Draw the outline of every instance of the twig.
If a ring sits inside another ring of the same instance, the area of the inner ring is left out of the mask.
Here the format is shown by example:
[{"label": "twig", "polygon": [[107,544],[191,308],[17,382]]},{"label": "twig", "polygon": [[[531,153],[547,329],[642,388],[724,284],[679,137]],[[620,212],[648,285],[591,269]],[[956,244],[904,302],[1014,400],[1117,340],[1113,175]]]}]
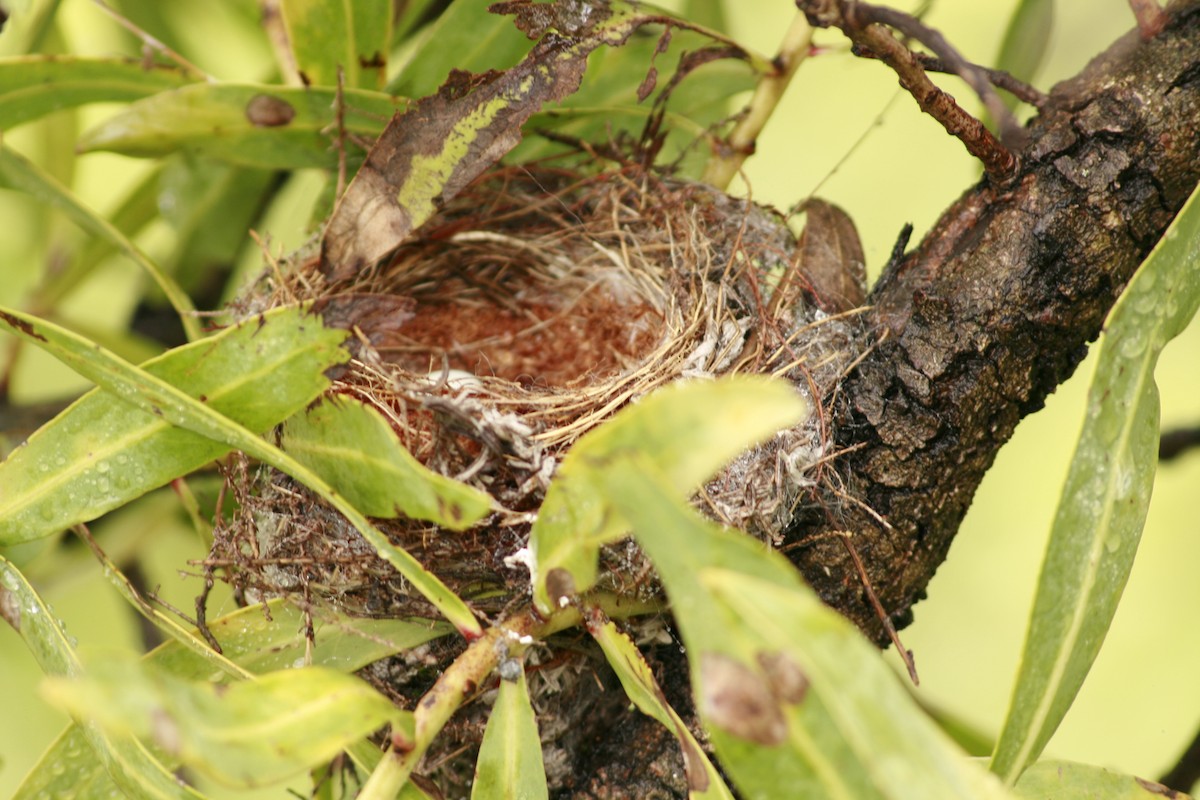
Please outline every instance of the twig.
[{"label": "twig", "polygon": [[1021,134],[1019,128],[992,88],[939,34],[910,16],[895,11],[846,0],[797,0],[797,4],[807,15],[812,24],[824,27],[838,27],[858,46],[875,54],[896,73],[901,86],[913,96],[921,110],[935,118],[946,131],[960,140],[971,154],[982,162],[985,172],[994,184],[1005,186],[1017,175],[1019,159],[979,121],[960,107],[953,98],[930,81],[916,55],[900,42],[884,25],[894,26],[903,33],[919,39],[933,50],[979,92],[989,110],[994,103],[1000,107],[992,112],[1002,128],[1015,138]]},{"label": "twig", "polygon": [[1169,788],[1182,792],[1189,792],[1200,779],[1200,730],[1198,730],[1192,741],[1179,758],[1176,764],[1159,779],[1159,783]]},{"label": "twig", "polygon": [[1157,36],[1164,29],[1168,19],[1167,15],[1160,5],[1157,0],[1129,0],[1130,6],[1136,18],[1141,37],[1145,42]]},{"label": "twig", "polygon": [[[1041,111],[1049,102],[1049,96],[1039,90],[1035,87],[1020,80],[1004,70],[994,69],[972,63],[971,67],[985,75],[992,85],[1007,92],[1019,100]],[[920,53],[913,53],[925,71],[942,74],[957,74],[953,68],[935,55]],[[854,45],[851,52],[858,57],[872,59],[877,58],[876,54],[863,47]]]},{"label": "twig", "polygon": [[798,67],[806,59],[811,45],[812,29],[803,14],[797,14],[785,35],[777,56],[773,59],[774,71],[760,79],[744,114],[727,138],[717,143],[715,156],[707,164],[704,181],[718,188],[725,188],[738,172],[748,156],[753,154],[757,139],[778,105]]},{"label": "twig", "polygon": [[1200,447],[1200,427],[1174,429],[1161,434],[1159,449],[1159,461],[1168,461],[1178,458],[1189,450]]}]

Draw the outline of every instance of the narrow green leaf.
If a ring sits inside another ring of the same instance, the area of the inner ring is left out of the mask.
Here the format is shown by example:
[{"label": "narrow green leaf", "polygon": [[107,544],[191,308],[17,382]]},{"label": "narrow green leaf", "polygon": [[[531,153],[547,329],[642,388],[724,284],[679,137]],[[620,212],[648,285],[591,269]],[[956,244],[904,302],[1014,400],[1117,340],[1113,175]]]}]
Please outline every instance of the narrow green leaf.
[{"label": "narrow green leaf", "polygon": [[916,705],[878,653],[847,621],[821,604],[786,560],[756,540],[705,521],[678,499],[666,477],[645,458],[629,457],[596,474],[614,509],[632,526],[635,538],[652,559],[662,579],[688,651],[697,704],[722,761],[743,793],[759,797],[803,796],[839,798],[1001,798],[1007,795],[997,781],[965,758]]},{"label": "narrow green leaf", "polygon": [[809,413],[802,398],[788,383],[747,376],[718,381],[675,384],[649,395],[581,439],[565,457],[549,489],[531,533],[530,547],[535,557],[534,600],[545,613],[554,609],[558,597],[546,587],[547,577],[561,569],[571,576],[574,591],[583,592],[595,582],[598,548],[624,535],[628,526],[612,513],[593,477],[631,452],[647,453],[677,496],[684,496],[741,451],[782,428],[799,422]]},{"label": "narrow green leaf", "polygon": [[[20,634],[44,673],[63,678],[78,676],[81,670],[73,645],[50,610],[24,578],[7,560],[0,556],[0,616]],[[82,736],[74,737],[69,744],[73,753],[83,756],[82,746],[85,741],[92,751],[91,758],[98,760],[119,788],[133,797],[161,800],[196,800],[203,796],[179,781],[137,740],[127,735],[106,733],[89,722],[82,729]]]},{"label": "narrow green leaf", "polygon": [[629,636],[619,631],[610,620],[590,632],[601,647],[609,664],[615,672],[631,702],[642,712],[652,717],[674,734],[681,747],[689,788],[689,798],[696,800],[703,798],[718,798],[733,800],[733,796],[719,772],[713,765],[683,720],[667,702],[650,668]]},{"label": "narrow green leaf", "polygon": [[164,203],[160,214],[173,228],[176,237],[169,251],[160,261],[185,290],[194,293],[212,290],[211,283],[215,275],[235,263],[240,252],[247,247],[258,248],[245,232],[255,227],[260,214],[281,182],[279,173],[200,159],[177,157],[168,159],[160,175],[159,196],[170,198],[169,206]]},{"label": "narrow green leaf", "polygon": [[[229,445],[172,425],[168,419],[135,407],[106,392],[95,390],[81,398],[9,456],[0,466],[0,544],[9,545],[50,535],[78,522],[90,520],[203,465],[229,451]],[[317,319],[294,308],[277,310],[144,363],[144,374],[173,383],[177,392],[201,399],[212,414],[226,414],[255,431],[265,431],[311,402],[330,384],[323,371],[347,358],[340,345],[346,333],[323,328]],[[69,365],[98,382],[108,382],[96,369],[121,372],[88,343],[25,315],[0,313],[1,321],[42,345],[52,345]],[[135,379],[126,375],[125,393],[136,392]]]},{"label": "narrow green leaf", "polygon": [[488,720],[477,761],[471,796],[472,800],[536,800],[549,797],[539,735],[522,668],[516,667],[519,671],[515,679],[502,678],[497,699]]},{"label": "narrow green leaf", "polygon": [[230,787],[249,788],[272,785],[328,761],[351,743],[405,714],[361,679],[325,668],[313,667],[272,672],[257,679],[223,686],[180,679],[136,659],[112,657],[91,661],[82,677],[45,679],[41,689],[49,701],[80,718],[86,718],[113,735],[132,735],[144,738],[183,763]]},{"label": "narrow green leaf", "polygon": [[[336,89],[328,87],[299,88],[252,84],[202,83],[160,93],[135,102],[122,111],[83,134],[78,145],[83,152],[102,150],[140,157],[157,157],[181,151],[245,166],[266,169],[332,168],[338,166],[336,103]],[[404,100],[377,92],[349,89],[344,92],[344,144],[349,154],[360,153],[352,138],[375,139]]]},{"label": "narrow green leaf", "polygon": [[[384,558],[405,577],[466,636],[472,638],[481,635],[482,629],[467,605],[405,550],[392,544],[365,516],[308,468],[209,405],[157,376],[123,361],[112,353],[66,330],[16,311],[0,309],[0,322],[19,335],[46,350],[77,372],[128,403],[171,424],[242,451],[276,468],[306,485],[342,514]],[[259,383],[259,392],[246,401],[246,405],[264,404],[271,407],[279,386]],[[109,491],[123,488],[97,481],[89,489]],[[314,316],[308,324],[325,330]],[[326,332],[332,336],[345,337],[343,332]]]},{"label": "narrow green leaf", "polygon": [[1043,60],[1054,24],[1054,0],[1021,0],[1013,13],[1001,44],[995,66],[1026,82],[1033,81]]},{"label": "narrow green leaf", "polygon": [[281,11],[296,64],[306,85],[336,86],[339,67],[344,71],[345,86],[381,89],[384,83],[392,17],[392,4],[390,0],[282,0]]},{"label": "narrow green leaf", "polygon": [[0,59],[0,128],[8,130],[50,113],[91,103],[108,102],[128,102],[195,82],[195,78],[186,75],[176,68],[159,65],[148,66],[141,60],[63,56],[29,55]]},{"label": "narrow green leaf", "polygon": [[41,202],[60,210],[85,231],[97,237],[108,241],[146,271],[164,293],[178,314],[190,341],[201,337],[193,303],[173,280],[168,276],[114,225],[83,204],[73,193],[36,165],[11,149],[0,145],[0,185],[25,192]]},{"label": "narrow green leaf", "polygon": [[[78,251],[73,254],[69,264],[63,271],[52,274],[43,273],[41,281],[27,307],[46,309],[56,308],[59,302],[81,284],[106,257],[121,250],[122,241],[97,236],[89,238]],[[158,186],[161,170],[157,168],[150,170],[129,192],[108,217],[108,222],[129,241],[160,215],[158,202],[159,196]]]},{"label": "narrow green leaf", "polygon": [[[261,606],[249,606],[209,623],[209,630],[221,645],[225,657],[247,671],[257,674],[298,666],[311,655],[311,665],[351,673],[382,658],[411,648],[454,631],[450,626],[435,621],[355,618],[325,611],[315,624],[313,645],[310,649],[304,635],[304,613],[279,598]],[[114,785],[92,751],[82,730],[73,724],[59,737],[25,779],[13,800],[34,800],[42,791],[55,798],[82,797],[107,798]],[[227,673],[213,667],[210,659],[176,641],[168,641],[147,655],[146,661],[179,678],[219,680]],[[173,760],[165,766],[173,770],[179,764]]]},{"label": "narrow green leaf", "polygon": [[1041,761],[1032,766],[1023,774],[1014,787],[1014,796],[1028,800],[1058,800],[1062,798],[1086,798],[1090,800],[1152,800],[1165,797],[1181,800],[1188,800],[1186,795],[1168,789],[1160,784],[1133,776],[1113,772],[1099,767],[1067,761]]},{"label": "narrow green leaf", "polygon": [[373,517],[388,518],[404,515],[416,519],[428,520],[453,530],[463,530],[490,513],[493,501],[486,493],[436,473],[421,464],[401,445],[389,423],[375,410],[352,398],[326,401],[288,420],[283,429],[282,448],[327,481],[361,511]]},{"label": "narrow green leaf", "polygon": [[1010,707],[990,767],[1010,785],[1038,757],[1072,703],[1102,645],[1132,567],[1149,504],[1157,463],[1160,406],[1154,371],[1162,348],[1185,328],[1200,306],[1200,281],[1195,280],[1200,257],[1200,192],[1195,192],[1134,277],[1110,315],[1089,394],[1087,414],[1053,524]]}]

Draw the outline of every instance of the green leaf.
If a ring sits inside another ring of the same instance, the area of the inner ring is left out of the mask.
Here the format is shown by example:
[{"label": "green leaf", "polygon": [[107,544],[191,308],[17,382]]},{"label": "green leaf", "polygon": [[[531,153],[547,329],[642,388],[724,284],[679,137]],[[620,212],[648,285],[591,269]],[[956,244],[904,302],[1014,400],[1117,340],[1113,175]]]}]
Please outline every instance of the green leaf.
[{"label": "green leaf", "polygon": [[363,513],[380,518],[392,518],[402,514],[411,518],[432,521],[451,530],[463,530],[486,516],[493,506],[490,495],[432,471],[416,460],[400,443],[390,424],[375,410],[352,398],[326,401],[289,420],[283,428],[282,448],[327,481]]},{"label": "green leaf", "polygon": [[[225,657],[241,668],[257,674],[296,666],[311,657],[312,666],[329,667],[348,674],[387,656],[404,651],[452,632],[451,626],[434,621],[354,618],[327,611],[316,621],[312,648],[305,638],[305,614],[280,598],[264,604],[243,608],[210,623],[209,630],[221,646]],[[93,753],[82,730],[73,724],[59,737],[25,779],[13,800],[34,800],[42,791],[55,798],[80,797],[106,798],[115,786]],[[177,641],[168,641],[145,656],[146,661],[179,678],[219,680],[227,675],[207,659]],[[179,764],[172,760],[166,766],[173,769]]]},{"label": "green leaf", "polygon": [[1023,774],[1014,787],[1014,796],[1028,800],[1057,800],[1061,798],[1086,798],[1090,800],[1151,800],[1164,797],[1173,797],[1179,800],[1187,800],[1186,795],[1168,789],[1160,784],[1132,776],[1112,772],[1099,767],[1066,761],[1041,761],[1032,766]]},{"label": "green leaf", "polygon": [[[245,166],[266,169],[333,168],[338,166],[336,104],[336,89],[327,87],[296,88],[254,84],[202,83],[160,93],[135,102],[116,115],[83,134],[78,145],[82,152],[104,150],[138,157],[157,157],[181,151]],[[348,153],[360,152],[350,137],[375,138],[403,100],[377,92],[349,89],[343,93],[345,143]]]},{"label": "green leaf", "polygon": [[644,457],[630,457],[597,474],[612,508],[632,526],[635,538],[654,562],[665,587],[688,652],[696,702],[723,764],[746,797],[804,796],[838,798],[999,798],[1007,796],[997,781],[967,759],[920,710],[875,649],[847,621],[820,603],[785,559],[749,536],[720,528],[681,503],[666,477]]},{"label": "green leaf", "polygon": [[996,62],[997,68],[1008,72],[1020,80],[1028,82],[1033,80],[1043,60],[1054,24],[1054,0],[1021,0],[1011,18],[999,51]]},{"label": "green leaf", "polygon": [[508,69],[531,50],[531,42],[514,25],[511,17],[489,13],[488,8],[495,0],[454,0],[431,25],[396,77],[386,88],[389,93],[410,97],[423,97],[433,94],[454,69],[483,73],[493,69]]},{"label": "green leaf", "polygon": [[54,28],[55,19],[61,0],[27,0],[14,8],[6,6],[11,15],[0,32],[0,55],[23,55],[40,51],[49,35]]},{"label": "green leaf", "polygon": [[31,55],[0,59],[0,128],[7,130],[54,112],[91,103],[108,102],[128,102],[195,82],[195,78],[186,75],[176,68],[145,64],[140,60]]},{"label": "green leaf", "polygon": [[[240,609],[208,624],[209,630],[221,646],[224,656],[246,670],[256,674],[295,667],[311,655],[311,664],[352,673],[380,659],[418,646],[451,633],[453,629],[443,622],[432,620],[362,619],[323,609],[314,620],[314,637],[311,648],[305,637],[306,620],[303,612],[280,598],[261,605],[255,605]],[[176,641],[168,641],[149,653],[146,660],[177,677],[195,679],[218,677],[207,661]]]},{"label": "green leaf", "polygon": [[661,471],[676,496],[684,496],[745,448],[786,426],[798,423],[809,413],[801,396],[785,382],[752,377],[738,377],[712,382],[679,383],[657,391],[619,413],[612,420],[580,439],[565,457],[547,493],[531,533],[530,547],[535,557],[533,598],[544,614],[556,609],[560,592],[548,590],[547,577],[569,575],[574,592],[586,591],[595,582],[598,548],[626,534],[626,522],[613,514],[594,476],[622,462],[631,453],[641,453]]},{"label": "green leaf", "polygon": [[[176,426],[237,449],[289,475],[307,486],[343,515],[375,549],[379,555],[391,564],[468,638],[477,637],[483,631],[467,605],[404,549],[396,546],[359,511],[308,468],[209,405],[206,400],[195,398],[157,376],[127,363],[108,351],[66,330],[16,311],[0,309],[0,322],[19,335],[46,350],[75,371],[127,402]],[[281,387],[259,383],[258,390],[246,403],[252,407],[257,403],[270,405]],[[123,488],[93,479],[87,489],[110,491]],[[310,325],[324,329],[314,316]],[[344,332],[327,334],[344,338]],[[73,431],[68,431],[72,440],[78,438]],[[133,463],[130,467],[136,472],[140,465]],[[312,376],[306,369],[301,376]]]},{"label": "green leaf", "polygon": [[170,200],[163,204],[162,215],[173,227],[175,240],[168,254],[161,258],[164,266],[184,289],[192,293],[211,292],[213,279],[234,264],[240,251],[255,246],[245,233],[254,226],[271,195],[281,183],[279,173],[204,160],[179,157],[168,160],[161,174],[159,196]]},{"label": "green leaf", "polygon": [[138,181],[108,216],[108,222],[123,235],[124,241],[109,237],[91,236],[80,250],[72,254],[69,265],[62,271],[44,275],[27,306],[34,308],[51,309],[81,284],[105,258],[116,252],[120,252],[124,244],[158,217],[159,181],[162,170],[154,168]]},{"label": "green leaf", "polygon": [[110,243],[141,267],[155,282],[167,297],[178,314],[190,341],[201,337],[192,301],[167,275],[115,226],[86,206],[69,190],[35,164],[9,148],[0,145],[0,185],[27,193],[44,204],[58,209],[85,231]]},{"label": "green leaf", "polygon": [[[172,425],[168,419],[133,406],[106,392],[95,390],[81,398],[0,463],[0,544],[9,545],[50,535],[78,522],[90,520],[205,464],[229,451],[229,445]],[[257,432],[265,431],[311,402],[330,385],[322,371],[348,358],[340,344],[346,333],[323,328],[318,319],[293,308],[277,310],[206,339],[171,351],[142,365],[146,375],[173,384],[178,391],[200,399],[214,413],[227,415]],[[33,318],[0,312],[0,321],[44,344],[54,343],[72,368],[98,381],[101,358],[92,346]],[[137,391],[127,384],[125,392]]]},{"label": "green leaf", "polygon": [[404,714],[361,679],[325,668],[309,667],[269,673],[255,680],[225,685],[186,681],[136,659],[112,657],[91,661],[82,677],[45,679],[41,689],[49,701],[77,717],[85,718],[114,735],[134,735],[150,741],[171,756],[226,785],[243,789],[274,784],[329,760],[353,742]]},{"label": "green leaf", "polygon": [[283,0],[280,7],[297,67],[306,85],[336,86],[339,66],[344,72],[345,86],[380,89],[384,83],[392,19],[392,4],[390,0]]},{"label": "green leaf", "polygon": [[1195,280],[1200,257],[1200,192],[1195,192],[1134,277],[1109,317],[1089,395],[1087,414],[1052,527],[1009,711],[997,743],[991,768],[1010,785],[1038,757],[1072,703],[1103,642],[1133,564],[1150,499],[1157,463],[1160,403],[1153,374],[1162,348],[1185,328],[1200,306],[1200,281]]},{"label": "green leaf", "polygon": [[512,680],[502,678],[497,698],[489,717],[477,761],[471,796],[472,800],[536,800],[549,797],[538,730],[522,668],[518,667],[518,675]]},{"label": "green leaf", "polygon": [[[73,645],[50,610],[24,578],[7,560],[0,556],[0,616],[20,634],[44,673],[64,678],[77,676],[81,670]],[[99,762],[119,788],[132,797],[183,800],[196,800],[203,796],[180,782],[135,738],[122,734],[110,734],[89,723],[83,729],[82,736],[74,737],[68,746],[77,757],[83,755],[82,746],[84,742],[91,747],[90,758]],[[64,776],[76,770],[74,766],[64,772]]]},{"label": "green leaf", "polygon": [[602,649],[609,664],[613,669],[630,701],[642,712],[652,717],[674,734],[681,747],[689,788],[689,798],[696,800],[703,798],[720,798],[732,800],[733,796],[719,772],[713,765],[683,720],[668,703],[653,675],[652,671],[631,639],[617,629],[612,621],[606,621],[601,625],[589,630]]}]

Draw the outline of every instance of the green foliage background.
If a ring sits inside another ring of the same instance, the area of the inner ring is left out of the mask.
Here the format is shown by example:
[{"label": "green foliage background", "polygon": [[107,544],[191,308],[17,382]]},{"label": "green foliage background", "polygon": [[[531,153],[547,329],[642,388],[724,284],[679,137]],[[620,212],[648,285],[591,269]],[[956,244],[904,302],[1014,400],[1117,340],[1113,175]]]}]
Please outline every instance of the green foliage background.
[{"label": "green foliage background", "polygon": [[[992,736],[1005,714],[1044,545],[1084,408],[1088,364],[1039,414],[1024,423],[989,475],[954,548],[903,639],[915,651],[923,681],[919,696]],[[881,65],[853,60],[833,34],[824,37],[836,51],[806,63],[746,169],[748,185],[757,199],[786,207],[815,190],[849,210],[862,231],[870,269],[878,271],[901,224],[912,221],[920,233],[978,173],[972,161],[905,97],[897,98],[895,80]],[[1108,641],[1078,701],[1047,752],[1152,777],[1171,762],[1198,722],[1200,635],[1187,621],[1188,610],[1200,607],[1200,582],[1194,581],[1194,565],[1200,562],[1200,537],[1191,501],[1200,480],[1200,458],[1161,468],[1139,558]],[[128,15],[141,21],[159,13],[182,39],[169,43],[221,78],[260,78],[272,59],[253,31],[256,4],[243,0],[208,3],[202,15],[188,2],[125,2]],[[5,135],[5,142],[46,166],[101,212],[112,208],[120,186],[147,168],[143,162],[100,153],[74,161],[67,156],[78,133],[112,110],[95,107],[58,114]],[[7,723],[0,726],[0,795],[8,795],[65,720],[36,697],[41,674],[9,627],[0,625],[0,676]],[[177,580],[183,560],[200,556],[194,536],[171,495],[162,493],[110,518],[105,527],[123,534],[110,547],[141,548],[150,554],[151,585],[161,583],[164,597],[188,609],[199,582]],[[19,305],[42,265],[54,257],[46,243],[80,235],[68,221],[44,215],[25,198],[0,194],[0,304]],[[80,552],[76,569],[47,588],[46,595],[81,643],[136,648],[136,634],[126,608],[102,580],[90,555]],[[1038,85],[1071,74],[1133,22],[1122,0],[1059,0],[1058,19]],[[128,261],[111,258],[104,268],[62,304],[64,318],[100,341],[117,341],[137,361],[137,343],[120,338],[141,277]],[[974,60],[991,61],[1013,3],[941,0],[927,18]],[[1195,325],[1166,351],[1159,367],[1164,428],[1200,421],[1200,332]],[[73,52],[98,55],[136,51],[111,22],[86,0],[63,0],[61,40],[50,43]],[[790,2],[761,0],[752,4],[727,2],[726,10],[734,36],[768,53],[794,14]],[[13,381],[14,400],[37,401],[83,385],[48,358],[27,350]],[[280,210],[267,226],[275,251],[302,243],[309,199],[297,185],[294,208]],[[172,234],[163,226],[147,235],[144,245],[150,253],[164,249]],[[250,245],[241,256],[248,273],[260,265],[258,249]],[[853,138],[871,132],[846,163],[837,166]],[[23,553],[36,577],[35,545]],[[218,602],[213,614],[233,610],[230,601]]]}]

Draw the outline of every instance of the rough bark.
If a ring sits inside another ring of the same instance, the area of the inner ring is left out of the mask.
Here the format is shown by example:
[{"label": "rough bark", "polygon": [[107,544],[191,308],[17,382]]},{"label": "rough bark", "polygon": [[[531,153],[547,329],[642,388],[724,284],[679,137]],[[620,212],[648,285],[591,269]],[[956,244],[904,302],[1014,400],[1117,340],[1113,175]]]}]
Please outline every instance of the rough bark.
[{"label": "rough bark", "polygon": [[1054,87],[1048,107],[1030,124],[1016,179],[1001,188],[985,179],[950,207],[919,246],[889,267],[870,295],[871,320],[882,340],[847,381],[839,445],[853,450],[839,462],[848,493],[888,522],[886,526],[859,504],[830,499],[840,511],[796,520],[794,540],[813,544],[792,549],[793,558],[821,597],[882,643],[887,638],[842,537],[820,534],[847,530],[884,608],[901,627],[946,554],[982,478],[1022,417],[1041,408],[1047,396],[1073,372],[1125,284],[1186,200],[1200,172],[1200,1],[1174,3],[1166,29],[1147,42],[1131,31],[1077,76]]}]

